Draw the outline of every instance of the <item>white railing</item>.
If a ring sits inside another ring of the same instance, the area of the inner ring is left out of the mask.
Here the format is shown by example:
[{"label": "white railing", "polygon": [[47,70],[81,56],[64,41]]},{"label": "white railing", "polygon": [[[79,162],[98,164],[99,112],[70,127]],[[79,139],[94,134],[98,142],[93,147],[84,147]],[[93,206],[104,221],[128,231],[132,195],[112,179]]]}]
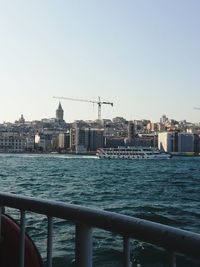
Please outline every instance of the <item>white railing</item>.
[{"label": "white railing", "polygon": [[120,235],[123,237],[123,247],[124,267],[130,267],[130,239],[136,239],[157,246],[166,250],[170,255],[170,267],[176,267],[176,253],[184,254],[192,258],[200,259],[200,234],[198,234],[153,222],[111,212],[84,207],[76,205],[53,201],[43,200],[6,193],[0,193],[0,208],[8,207],[20,210],[21,215],[20,220],[21,233],[20,236],[20,267],[24,267],[25,232],[26,216],[26,212],[29,211],[40,214],[46,215],[48,220],[47,229],[47,267],[52,267],[52,237],[53,225],[52,218],[59,218],[74,222],[76,226],[75,262],[77,267],[92,267],[92,254],[93,250],[92,233],[92,229],[95,228],[103,229]]}]

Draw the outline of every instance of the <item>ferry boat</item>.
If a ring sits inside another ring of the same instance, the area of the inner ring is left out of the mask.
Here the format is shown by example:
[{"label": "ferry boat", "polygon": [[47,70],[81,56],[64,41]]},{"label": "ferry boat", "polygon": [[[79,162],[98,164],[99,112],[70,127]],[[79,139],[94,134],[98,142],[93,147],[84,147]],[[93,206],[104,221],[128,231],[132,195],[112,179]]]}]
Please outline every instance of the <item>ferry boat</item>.
[{"label": "ferry boat", "polygon": [[150,147],[120,147],[116,148],[99,148],[97,151],[96,155],[101,159],[167,159],[171,158],[171,155],[168,153],[162,152],[157,149]]}]

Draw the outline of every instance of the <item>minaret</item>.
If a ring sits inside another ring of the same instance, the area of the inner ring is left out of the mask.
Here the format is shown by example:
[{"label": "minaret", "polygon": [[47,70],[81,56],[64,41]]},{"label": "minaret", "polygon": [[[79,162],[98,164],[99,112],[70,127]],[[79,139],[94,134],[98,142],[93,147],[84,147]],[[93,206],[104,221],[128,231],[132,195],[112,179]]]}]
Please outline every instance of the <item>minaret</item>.
[{"label": "minaret", "polygon": [[60,122],[64,121],[63,120],[64,111],[63,110],[60,101],[59,104],[57,111],[56,109],[56,120],[58,120]]}]

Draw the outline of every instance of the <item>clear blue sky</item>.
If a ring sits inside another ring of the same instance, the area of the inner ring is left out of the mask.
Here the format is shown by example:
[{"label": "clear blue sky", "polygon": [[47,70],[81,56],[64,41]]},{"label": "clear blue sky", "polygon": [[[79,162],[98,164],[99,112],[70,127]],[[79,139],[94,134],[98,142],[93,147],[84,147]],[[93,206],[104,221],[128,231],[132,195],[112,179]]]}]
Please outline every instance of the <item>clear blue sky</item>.
[{"label": "clear blue sky", "polygon": [[[52,99],[54,95],[95,100],[101,95],[102,100],[114,102],[114,107],[103,105],[102,110],[102,118],[111,118],[117,116],[122,116],[129,120],[134,119],[150,119],[155,122],[164,114],[171,118],[196,122],[200,122],[200,110],[194,110],[193,106],[200,106],[200,0],[194,0],[72,0],[36,0],[32,1],[22,0],[1,0],[0,6],[0,121],[14,121],[24,114],[25,119],[30,120],[55,117],[55,111],[58,105],[58,100]],[[97,119],[97,107],[92,104],[62,100],[62,105],[65,112],[64,118],[68,122],[78,119]]]}]

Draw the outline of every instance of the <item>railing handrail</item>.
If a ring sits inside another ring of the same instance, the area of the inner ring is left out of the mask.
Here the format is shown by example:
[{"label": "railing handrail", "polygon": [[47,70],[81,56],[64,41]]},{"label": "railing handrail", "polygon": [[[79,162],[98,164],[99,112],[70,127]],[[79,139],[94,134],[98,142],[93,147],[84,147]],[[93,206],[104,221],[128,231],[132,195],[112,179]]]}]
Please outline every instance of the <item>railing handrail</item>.
[{"label": "railing handrail", "polygon": [[81,205],[68,204],[61,202],[17,195],[9,193],[0,193],[0,206],[5,206],[18,209],[22,211],[29,211],[45,215],[49,217],[54,217],[71,221],[78,223],[84,224],[92,228],[98,228],[110,231],[120,235],[129,237],[148,243],[164,248],[170,251],[174,251],[185,254],[192,257],[200,258],[199,252],[200,246],[200,234],[195,233],[169,226],[137,218],[102,210],[80,206]]}]

